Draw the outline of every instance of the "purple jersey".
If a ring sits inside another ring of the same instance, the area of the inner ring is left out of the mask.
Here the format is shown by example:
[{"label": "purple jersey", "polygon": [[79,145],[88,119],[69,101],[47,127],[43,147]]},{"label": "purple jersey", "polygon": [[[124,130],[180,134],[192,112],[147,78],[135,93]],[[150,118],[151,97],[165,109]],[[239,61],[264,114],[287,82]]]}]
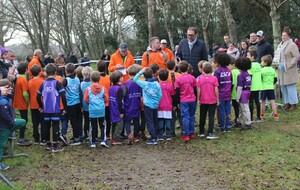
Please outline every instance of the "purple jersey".
[{"label": "purple jersey", "polygon": [[214,73],[214,77],[215,75],[218,79],[219,85],[219,99],[222,100],[231,100],[231,95],[232,81],[232,77],[231,70],[226,67],[219,67]]},{"label": "purple jersey", "polygon": [[45,80],[42,84],[39,91],[41,93],[42,97],[43,107],[44,113],[60,113],[60,99],[59,90],[61,90],[57,88],[57,85],[58,81],[54,80]]},{"label": "purple jersey", "polygon": [[251,84],[251,77],[247,71],[243,71],[238,75],[237,82],[237,87],[242,87],[242,93],[239,101],[241,102],[239,103],[248,103],[249,101],[249,99],[251,91],[250,92]]},{"label": "purple jersey", "polygon": [[120,87],[119,85],[114,85],[109,88],[109,102],[110,116],[111,122],[118,122],[122,120],[121,116],[120,118],[120,113],[118,101],[118,91]]},{"label": "purple jersey", "polygon": [[141,87],[131,80],[129,80],[125,82],[126,91],[127,91],[125,96],[124,99],[124,110],[126,110],[124,114],[126,118],[135,118],[140,116],[141,102],[141,97],[142,91]]}]

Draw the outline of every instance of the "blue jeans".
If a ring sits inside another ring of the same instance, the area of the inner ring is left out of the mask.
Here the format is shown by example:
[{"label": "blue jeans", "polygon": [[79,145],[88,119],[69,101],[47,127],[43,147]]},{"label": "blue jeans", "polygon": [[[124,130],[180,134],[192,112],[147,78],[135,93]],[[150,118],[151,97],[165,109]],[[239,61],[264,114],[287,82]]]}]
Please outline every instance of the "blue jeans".
[{"label": "blue jeans", "polygon": [[226,129],[230,129],[231,127],[230,119],[231,109],[231,104],[230,106],[231,100],[220,100],[220,104],[218,108],[219,114],[220,123],[221,127],[222,130]]},{"label": "blue jeans", "polygon": [[158,113],[157,109],[152,109],[146,106],[144,108],[144,114],[147,126],[148,131],[151,137],[151,139],[157,139],[158,131],[158,122],[157,111]]},{"label": "blue jeans", "polygon": [[170,138],[170,133],[171,123],[171,119],[158,118],[160,119],[158,119],[159,123],[159,138],[163,138],[164,133],[166,130],[166,138]]},{"label": "blue jeans", "polygon": [[195,115],[196,107],[196,101],[194,102],[181,102],[180,104],[181,114],[183,126],[183,135],[186,136],[191,135],[189,134],[194,134]]},{"label": "blue jeans", "polygon": [[138,137],[138,134],[140,130],[140,125],[139,120],[140,116],[139,116],[135,118],[125,117],[124,118],[124,123],[127,135],[131,134],[131,121],[133,121],[134,129],[134,135],[132,136],[137,137]]},{"label": "blue jeans", "polygon": [[298,100],[297,93],[296,84],[292,84],[288,85],[283,85],[279,87],[281,87],[281,91],[283,94],[283,103],[286,104],[298,104]]}]

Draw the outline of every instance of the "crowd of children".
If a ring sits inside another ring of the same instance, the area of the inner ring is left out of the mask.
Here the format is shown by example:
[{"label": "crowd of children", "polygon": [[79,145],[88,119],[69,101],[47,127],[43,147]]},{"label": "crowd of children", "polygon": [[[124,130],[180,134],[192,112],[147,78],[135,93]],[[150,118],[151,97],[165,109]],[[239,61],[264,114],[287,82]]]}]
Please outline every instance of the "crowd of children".
[{"label": "crowd of children", "polygon": [[[175,71],[175,62],[171,60],[166,63],[167,69],[159,69],[155,64],[148,68],[143,68],[135,63],[126,70],[130,78],[125,82],[121,72],[116,70],[108,76],[106,72],[106,62],[98,61],[95,72],[90,66],[75,68],[74,64],[70,63],[65,66],[65,79],[57,75],[57,67],[53,64],[48,64],[45,68],[46,81],[41,75],[41,70],[39,66],[33,65],[30,70],[33,78],[28,81],[25,76],[27,65],[21,62],[17,68],[19,75],[16,80],[12,105],[19,110],[22,120],[14,120],[14,112],[7,108],[9,95],[0,97],[0,113],[8,113],[8,116],[1,114],[0,123],[5,123],[1,130],[7,130],[6,136],[18,127],[20,131],[18,145],[31,145],[25,137],[25,133],[29,105],[31,112],[31,117],[33,128],[33,136],[35,143],[45,145],[47,150],[58,153],[64,149],[59,146],[59,141],[66,145],[79,145],[84,141],[90,143],[90,147],[95,148],[99,141],[101,146],[108,147],[108,139],[114,145],[124,144],[124,139],[130,145],[143,139],[148,144],[157,144],[165,139],[169,141],[175,134],[176,119],[182,128],[180,135],[183,141],[187,142],[195,138],[195,134],[208,139],[218,139],[214,125],[214,119],[218,118],[218,125],[222,133],[230,132],[233,125],[243,130],[251,129],[251,124],[253,120],[253,106],[252,101],[256,102],[257,114],[256,121],[264,119],[266,100],[270,101],[275,121],[279,120],[275,103],[274,85],[277,80],[276,72],[271,66],[272,60],[271,56],[265,56],[261,58],[262,66],[255,62],[257,52],[249,51],[247,56],[233,60],[225,53],[216,53],[211,63],[204,61],[198,62],[199,70],[202,74],[196,79],[192,74],[191,66],[185,61],[181,61],[178,66],[178,72]],[[199,121],[199,133],[195,129],[195,123],[197,104],[200,108]],[[72,138],[67,140],[68,122],[69,120],[72,128]],[[7,80],[1,79],[0,86],[11,85]],[[2,154],[6,141],[0,141],[0,153]],[[230,121],[231,111],[231,104],[234,109],[234,120]],[[151,138],[146,139],[145,129],[145,124]],[[205,123],[208,113],[208,129],[205,133]],[[49,135],[52,127],[52,141]],[[100,129],[100,141],[98,137],[98,129]],[[259,99],[263,100],[260,107]],[[133,124],[133,133],[130,125]]]}]

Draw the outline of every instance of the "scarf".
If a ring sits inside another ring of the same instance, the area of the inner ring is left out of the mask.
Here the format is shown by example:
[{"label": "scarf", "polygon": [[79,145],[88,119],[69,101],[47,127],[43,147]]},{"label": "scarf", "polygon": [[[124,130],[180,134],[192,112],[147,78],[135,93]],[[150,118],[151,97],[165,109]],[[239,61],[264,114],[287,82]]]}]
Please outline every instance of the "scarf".
[{"label": "scarf", "polygon": [[197,41],[197,38],[195,38],[195,40],[191,42],[189,40],[188,43],[189,47],[190,51],[191,51],[194,45]]},{"label": "scarf", "polygon": [[278,45],[277,50],[276,50],[274,55],[273,64],[279,65],[279,69],[283,71],[284,73],[285,71],[286,65],[284,52],[286,47],[292,42],[293,42],[292,39],[290,39],[286,41],[283,41]]}]

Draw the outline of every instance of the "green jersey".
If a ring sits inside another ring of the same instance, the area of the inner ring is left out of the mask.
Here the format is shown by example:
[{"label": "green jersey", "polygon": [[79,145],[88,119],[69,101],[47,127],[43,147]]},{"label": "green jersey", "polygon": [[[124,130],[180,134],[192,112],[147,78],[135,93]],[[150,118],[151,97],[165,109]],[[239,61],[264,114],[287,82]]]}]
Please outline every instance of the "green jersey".
[{"label": "green jersey", "polygon": [[232,92],[232,98],[230,99],[235,100],[236,100],[236,96],[237,88],[236,90],[237,86],[237,78],[240,72],[239,70],[235,68],[236,69],[231,70],[232,74],[232,83],[233,87]]},{"label": "green jersey", "polygon": [[277,78],[277,74],[275,70],[273,70],[275,69],[269,66],[265,66],[267,67],[263,67],[261,72],[262,78],[262,84],[263,90],[273,90],[274,88],[274,79]]},{"label": "green jersey", "polygon": [[262,70],[261,65],[257,62],[252,62],[251,65],[251,69],[247,71],[249,72],[248,73],[252,76],[251,83],[251,89],[249,90],[254,91],[258,91],[262,90],[262,86],[261,71]]}]

